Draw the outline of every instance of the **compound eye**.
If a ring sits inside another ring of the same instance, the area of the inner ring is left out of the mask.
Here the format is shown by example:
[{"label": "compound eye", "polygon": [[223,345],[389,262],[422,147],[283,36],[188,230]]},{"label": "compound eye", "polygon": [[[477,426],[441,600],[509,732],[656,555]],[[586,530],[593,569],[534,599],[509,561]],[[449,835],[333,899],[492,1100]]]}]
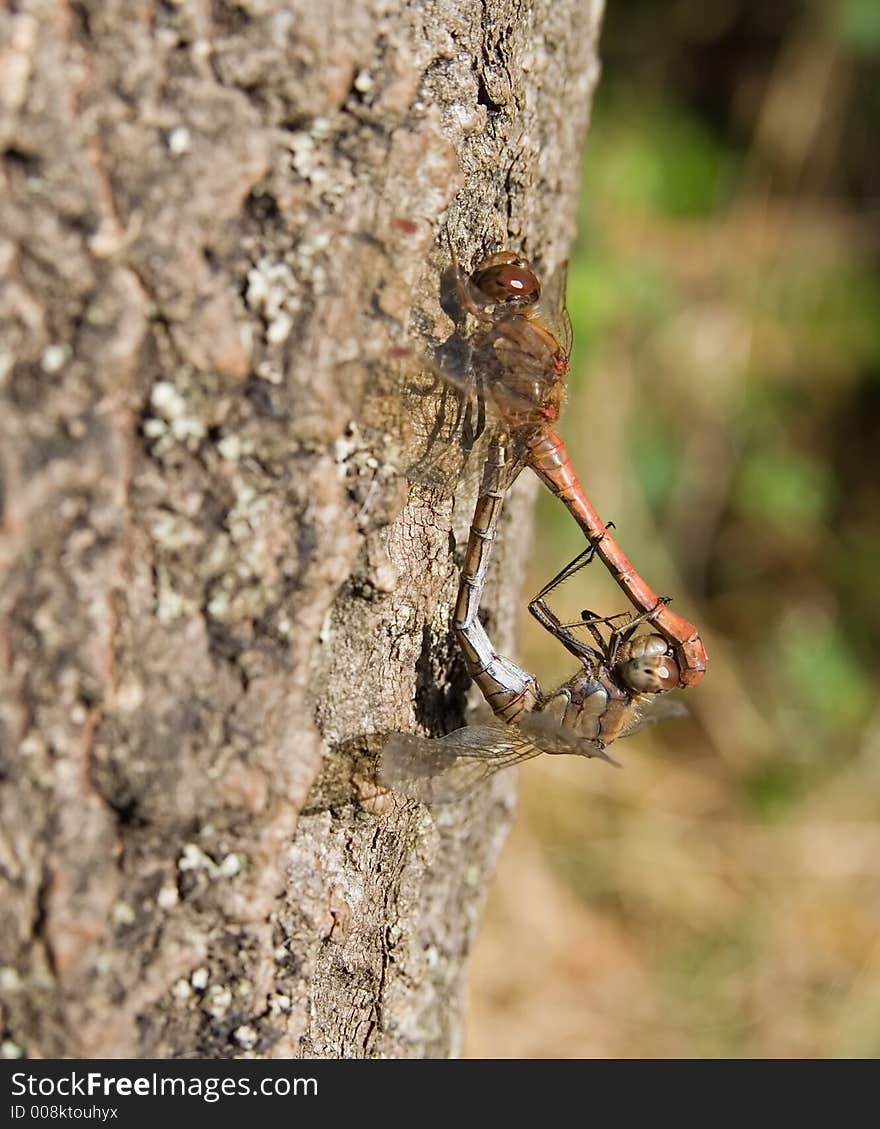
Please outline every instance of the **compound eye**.
[{"label": "compound eye", "polygon": [[527,267],[512,263],[500,263],[475,272],[472,280],[475,286],[492,302],[504,304],[528,305],[535,303],[540,298],[540,284],[536,275]]},{"label": "compound eye", "polygon": [[670,655],[663,656],[649,656],[633,659],[620,665],[620,675],[624,682],[633,690],[644,693],[656,693],[676,688],[680,685],[680,671],[677,663]]},{"label": "compound eye", "polygon": [[536,276],[530,270],[513,265],[509,265],[499,269],[497,276],[498,286],[509,295],[509,300],[524,302],[534,302],[540,295],[540,285]]}]

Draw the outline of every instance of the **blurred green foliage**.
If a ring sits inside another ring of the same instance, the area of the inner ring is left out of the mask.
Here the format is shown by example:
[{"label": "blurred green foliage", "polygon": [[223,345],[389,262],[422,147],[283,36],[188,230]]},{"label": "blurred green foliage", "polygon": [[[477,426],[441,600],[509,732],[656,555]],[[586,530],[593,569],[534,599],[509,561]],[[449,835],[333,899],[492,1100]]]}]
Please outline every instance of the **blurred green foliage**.
[{"label": "blurred green foliage", "polygon": [[731,200],[739,171],[738,155],[730,150],[708,125],[686,108],[677,105],[671,100],[650,105],[630,96],[627,87],[619,83],[618,90],[599,92],[589,144],[590,154],[584,165],[584,203],[580,247],[589,246],[589,235],[598,231],[589,221],[602,215],[590,202],[596,200],[617,210],[645,216],[690,217],[708,216]]},{"label": "blurred green foliage", "polygon": [[880,8],[875,0],[847,0],[841,5],[839,31],[842,42],[856,51],[868,56],[880,53]]},{"label": "blurred green foliage", "polygon": [[[674,558],[680,600],[703,605],[702,621],[711,632],[713,604],[719,607],[718,625],[735,665],[747,658],[750,679],[796,701],[801,721],[780,735],[771,755],[784,757],[792,744],[854,748],[870,708],[877,675],[876,631],[880,631],[880,585],[867,584],[856,600],[849,584],[855,561],[874,559],[875,527],[864,521],[860,494],[876,492],[875,451],[842,462],[837,458],[857,406],[880,373],[880,285],[868,225],[832,182],[777,190],[774,160],[763,166],[755,141],[761,122],[754,121],[751,138],[740,139],[738,128],[671,84],[658,97],[646,97],[629,68],[617,67],[605,55],[607,78],[598,91],[585,158],[579,236],[570,265],[568,297],[575,337],[571,399],[604,395],[609,353],[625,358],[635,374],[614,458],[624,482],[639,492]],[[841,16],[844,41],[868,52],[873,26],[862,4],[851,2]],[[715,525],[699,546],[703,559],[691,560],[685,506],[716,509]],[[789,37],[818,38],[812,50],[836,52],[834,32],[808,13],[788,30]],[[796,78],[770,69],[764,105],[774,104],[768,86],[790,84],[795,109],[801,95]],[[589,469],[594,450],[571,442],[578,464]],[[785,702],[761,704],[771,721]],[[849,638],[860,639],[872,653],[857,655]],[[715,495],[701,498],[700,475]],[[859,628],[869,618],[873,639]]]},{"label": "blurred green foliage", "polygon": [[[609,3],[602,45],[603,73],[585,153],[578,239],[569,266],[568,301],[575,337],[570,399],[562,430],[586,490],[644,576],[700,627],[711,657],[706,679],[686,696],[691,719],[657,727],[615,747],[628,772],[603,775],[596,765],[546,758],[523,774],[523,815],[504,863],[474,975],[493,986],[495,1005],[476,1000],[477,1054],[880,1055],[880,523],[880,281],[876,230],[880,111],[880,5],[873,0],[757,5],[738,0]],[[556,501],[541,497],[530,593],[583,547],[579,532]],[[557,594],[568,609],[623,610],[621,595],[594,564]],[[523,657],[548,683],[568,672],[552,643],[524,621]],[[510,959],[511,932],[525,952],[535,904],[549,921],[528,961]],[[521,910],[523,874],[530,875],[529,908]]]}]

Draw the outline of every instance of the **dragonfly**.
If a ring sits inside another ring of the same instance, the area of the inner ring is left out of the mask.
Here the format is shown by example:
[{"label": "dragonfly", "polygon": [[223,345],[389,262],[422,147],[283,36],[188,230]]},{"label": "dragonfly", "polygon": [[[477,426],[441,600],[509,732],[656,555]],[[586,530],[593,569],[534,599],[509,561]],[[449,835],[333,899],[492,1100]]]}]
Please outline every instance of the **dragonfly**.
[{"label": "dragonfly", "polygon": [[[518,713],[515,721],[506,723],[499,717],[491,724],[465,726],[441,738],[429,739],[410,734],[393,734],[383,749],[379,770],[380,783],[400,793],[428,804],[443,803],[460,799],[499,772],[545,753],[601,758],[615,763],[606,751],[611,742],[636,732],[646,724],[684,712],[679,704],[661,700],[661,696],[680,685],[680,672],[668,641],[656,632],[638,633],[650,616],[627,613],[603,618],[585,610],[577,623],[563,624],[548,605],[547,595],[593,555],[589,549],[545,586],[529,605],[533,615],[581,662],[577,673],[552,692],[544,696],[534,679],[535,701],[531,708]],[[586,630],[589,641],[577,635]]]},{"label": "dragonfly", "polygon": [[[588,538],[587,555],[600,559],[636,610],[638,622],[649,623],[673,658],[678,687],[696,686],[705,673],[708,658],[697,628],[669,608],[669,598],[659,597],[637,571],[587,497],[575,473],[564,444],[554,426],[564,406],[571,342],[570,324],[560,295],[553,312],[542,300],[542,285],[529,260],[511,251],[498,251],[481,260],[469,275],[463,272],[450,242],[456,294],[461,311],[476,320],[477,328],[469,337],[469,371],[480,402],[485,402],[495,422],[464,560],[453,624],[471,677],[498,718],[509,725],[542,708],[540,690],[534,677],[495,650],[478,617],[488,564],[505,495],[522,468],[527,465],[563,504]],[[550,618],[537,618],[551,631]],[[601,663],[592,676],[602,673]]]}]

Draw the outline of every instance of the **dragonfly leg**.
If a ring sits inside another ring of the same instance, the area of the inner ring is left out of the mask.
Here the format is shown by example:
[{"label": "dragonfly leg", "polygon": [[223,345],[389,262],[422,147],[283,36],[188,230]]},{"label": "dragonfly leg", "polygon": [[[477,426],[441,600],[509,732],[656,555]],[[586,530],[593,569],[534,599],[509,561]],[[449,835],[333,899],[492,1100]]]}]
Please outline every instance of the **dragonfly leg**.
[{"label": "dragonfly leg", "polygon": [[475,395],[468,398],[467,404],[462,416],[462,426],[465,449],[469,451],[477,440],[484,433],[486,426],[485,397],[485,388],[483,378],[478,374],[475,379]]},{"label": "dragonfly leg", "polygon": [[552,578],[541,590],[536,596],[535,600],[543,599],[567,580],[579,570],[593,561],[596,551],[596,546],[591,542],[586,549],[581,552]]},{"label": "dragonfly leg", "polygon": [[544,700],[537,680],[510,660],[497,653],[478,618],[478,614],[491,550],[510,472],[506,448],[502,442],[492,443],[484,471],[483,481],[470,532],[454,615],[454,626],[470,675],[497,716],[507,723],[514,722],[521,715],[538,707]]},{"label": "dragonfly leg", "polygon": [[[641,624],[654,621],[659,613],[670,601],[671,597],[661,597],[655,607],[648,611],[635,615],[625,612],[603,617],[587,609],[582,611],[580,625],[587,627],[600,624],[612,625],[612,635],[618,637],[625,642]],[[617,627],[613,627],[614,621],[625,618],[626,622]]]},{"label": "dragonfly leg", "polygon": [[608,645],[599,630],[599,625],[603,624],[612,628],[612,634],[615,629],[613,625],[615,621],[622,618],[630,621],[629,613],[617,613],[610,616],[602,617],[585,609],[581,614],[581,620],[575,625],[569,626],[585,627],[597,642],[603,655],[607,653]]},{"label": "dragonfly leg", "polygon": [[[570,633],[569,628],[576,625],[564,625],[551,610],[546,601],[547,596],[582,568],[591,563],[596,554],[598,544],[606,534],[602,534],[554,576],[529,603],[529,611],[538,622],[573,654],[580,659],[601,657],[605,649],[604,641],[594,625],[598,617],[587,618],[585,613],[583,626],[587,626],[599,646],[599,653]],[[613,528],[613,523],[609,523],[606,528]]]},{"label": "dragonfly leg", "polygon": [[532,603],[542,600],[576,573],[591,563],[596,556],[600,543],[608,534],[608,530],[615,528],[614,523],[609,521],[604,528],[604,532],[594,538],[590,538],[587,548],[583,550],[571,561],[562,568],[541,590],[534,599]]},{"label": "dragonfly leg", "polygon": [[[569,625],[563,624],[550,608],[542,594],[534,598],[528,606],[530,612],[537,621],[572,654],[580,660],[601,660],[603,654],[576,637],[569,629]],[[601,636],[596,632],[593,636],[604,646]],[[558,696],[558,692],[547,699]]]},{"label": "dragonfly leg", "polygon": [[[659,613],[670,601],[670,597],[660,597],[656,606],[650,610],[637,615],[625,613],[602,617],[587,609],[582,611],[580,624],[588,629],[595,636],[598,632],[598,624],[606,624],[612,628],[605,650],[609,666],[614,666],[620,645],[628,641],[640,625],[647,622],[653,623]],[[626,622],[614,627],[614,621],[625,617]]]},{"label": "dragonfly leg", "polygon": [[707,663],[706,652],[696,627],[669,609],[639,574],[600,518],[578,481],[561,438],[549,426],[537,431],[529,443],[529,465],[555,496],[559,498],[585,534],[596,553],[635,608],[652,616],[651,622],[673,647],[680,672],[681,686],[695,686],[704,675]]},{"label": "dragonfly leg", "polygon": [[[589,610],[583,610],[579,622],[563,624],[548,605],[546,597],[574,574],[593,560],[603,537],[599,537],[569,563],[547,583],[529,605],[529,611],[539,623],[571,653],[586,663],[603,661],[613,669],[621,645],[627,642],[641,624],[655,621],[669,602],[669,597],[660,597],[650,609],[639,614],[618,613],[605,617]],[[593,648],[572,633],[579,629],[587,629],[597,646]],[[607,641],[600,630],[601,625],[609,628]],[[549,701],[559,695],[557,691],[545,699]]]}]

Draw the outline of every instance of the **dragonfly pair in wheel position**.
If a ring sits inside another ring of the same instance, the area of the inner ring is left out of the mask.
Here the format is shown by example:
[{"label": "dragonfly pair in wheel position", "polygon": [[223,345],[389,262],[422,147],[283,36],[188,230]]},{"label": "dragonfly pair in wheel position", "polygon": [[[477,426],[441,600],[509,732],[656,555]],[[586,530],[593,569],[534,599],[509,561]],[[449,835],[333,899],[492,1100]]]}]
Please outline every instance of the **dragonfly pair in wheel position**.
[{"label": "dragonfly pair in wheel position", "polygon": [[[696,685],[706,670],[706,653],[697,629],[670,609],[640,576],[585,495],[555,425],[564,404],[572,336],[562,300],[553,311],[542,300],[540,280],[528,261],[510,251],[495,252],[479,263],[469,276],[462,272],[452,250],[456,303],[477,325],[469,338],[468,379],[440,370],[444,379],[477,397],[492,421],[492,434],[461,576],[453,623],[469,673],[502,725],[467,727],[434,741],[402,734],[392,736],[383,753],[381,775],[389,786],[422,799],[445,798],[501,768],[544,752],[600,756],[609,743],[635,729],[641,710],[657,695],[671,689]],[[506,493],[523,467],[528,466],[564,505],[587,537],[587,549],[540,592],[530,604],[532,615],[582,664],[579,672],[552,693],[544,694],[535,677],[496,651],[478,617],[491,548]],[[636,609],[633,615],[600,617],[586,611],[578,624],[563,624],[547,604],[549,594],[588,560],[599,558]],[[553,720],[550,705],[563,704],[562,718]]]}]

